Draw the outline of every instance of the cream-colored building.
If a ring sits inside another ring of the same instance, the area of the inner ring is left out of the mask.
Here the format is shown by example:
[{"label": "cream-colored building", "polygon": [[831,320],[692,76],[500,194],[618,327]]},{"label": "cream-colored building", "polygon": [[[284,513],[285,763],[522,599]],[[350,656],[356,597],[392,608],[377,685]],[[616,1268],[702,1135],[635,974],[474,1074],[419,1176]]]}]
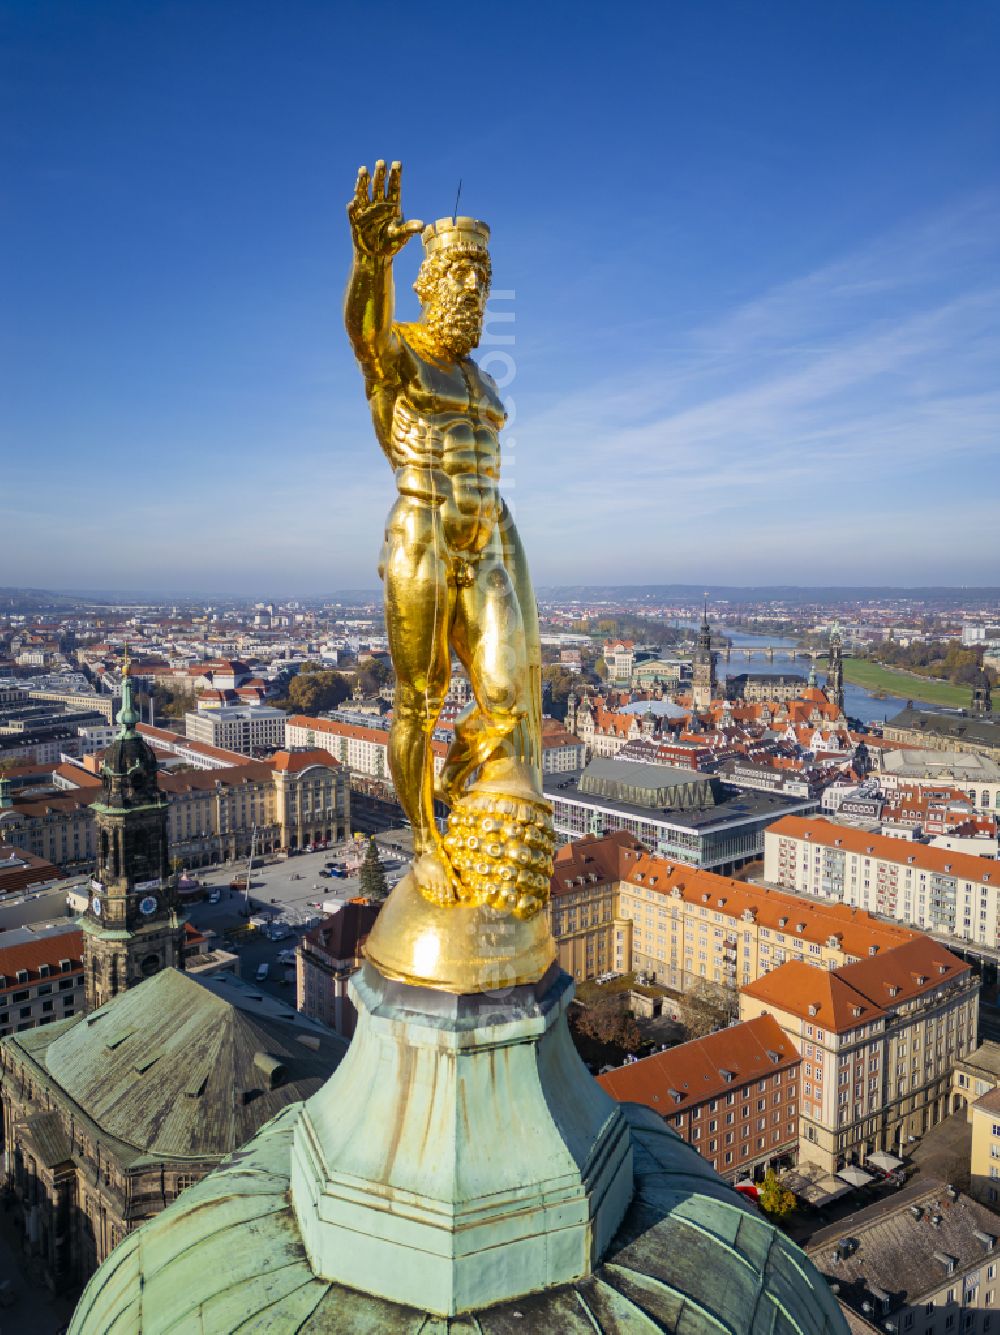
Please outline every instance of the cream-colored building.
[{"label": "cream-colored building", "polygon": [[1000,863],[969,854],[865,832],[818,818],[789,816],[772,824],[765,833],[765,881],[802,895],[842,902],[932,932],[991,947],[1000,946]]},{"label": "cream-colored building", "polygon": [[649,856],[629,834],[621,832],[603,837],[588,836],[563,846],[557,853],[551,886],[550,919],[562,967],[580,980],[605,972],[643,971],[657,983],[682,991],[702,980],[724,986],[741,987],[789,960],[799,960],[827,970],[885,953],[917,937],[913,931],[841,905],[821,903]]},{"label": "cream-colored building", "polygon": [[[256,826],[256,850],[261,853],[307,847],[310,843],[339,841],[350,835],[350,797],[347,771],[322,750],[277,753],[266,761],[254,761],[223,769],[174,772],[159,770],[156,782],[168,797],[168,853],[187,867],[197,867],[247,857]],[[74,773],[80,787],[43,799],[16,802],[0,812],[0,843],[12,843],[59,866],[92,863],[96,855],[96,824],[89,806],[101,796],[101,780],[82,768]]]},{"label": "cream-colored building", "polygon": [[[324,750],[352,772],[378,779],[388,785],[392,783],[388,760],[388,728],[381,726],[366,726],[340,720],[297,715],[289,717],[286,727],[286,745],[290,748],[304,747]],[[449,745],[441,739],[432,739],[435,775],[440,775]]]},{"label": "cream-colored building", "polygon": [[975,1102],[991,1090],[1000,1086],[1000,1043],[985,1039],[975,1050],[957,1062],[952,1075],[950,1112],[966,1109],[968,1121],[972,1122],[972,1107]]},{"label": "cream-colored building", "polygon": [[970,1189],[973,1196],[996,1209],[1000,1203],[1000,1087],[993,1087],[981,1095],[969,1108],[969,1116],[972,1126],[970,1177]]},{"label": "cream-colored building", "polygon": [[969,965],[923,935],[884,953],[832,971],[815,970],[795,961],[741,989],[740,1018],[772,1013],[802,1053],[800,1156],[831,1172],[878,1151],[898,1153],[949,1113],[953,1066],[976,1048],[980,981]]}]

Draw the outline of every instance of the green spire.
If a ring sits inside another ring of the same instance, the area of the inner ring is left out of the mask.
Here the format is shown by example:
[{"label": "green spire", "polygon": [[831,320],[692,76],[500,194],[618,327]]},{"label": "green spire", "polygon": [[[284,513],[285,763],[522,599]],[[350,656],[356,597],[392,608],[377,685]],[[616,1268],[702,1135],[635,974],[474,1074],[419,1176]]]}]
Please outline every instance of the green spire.
[{"label": "green spire", "polygon": [[121,726],[120,738],[131,736],[135,735],[135,727],[139,717],[134,707],[128,646],[126,641],[123,667],[122,686],[122,705],[116,717],[117,721]]},{"label": "green spire", "polygon": [[814,689],[817,685],[817,677],[815,660],[812,660],[809,671],[808,680],[808,686]]},{"label": "green spire", "polygon": [[11,796],[11,782],[9,778],[5,777],[0,777],[0,809],[9,809],[14,805]]}]

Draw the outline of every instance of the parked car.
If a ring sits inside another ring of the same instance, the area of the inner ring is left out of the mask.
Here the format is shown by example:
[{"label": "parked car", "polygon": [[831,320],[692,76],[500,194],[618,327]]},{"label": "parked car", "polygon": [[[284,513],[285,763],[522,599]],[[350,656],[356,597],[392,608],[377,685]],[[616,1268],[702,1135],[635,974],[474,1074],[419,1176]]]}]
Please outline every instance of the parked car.
[{"label": "parked car", "polygon": [[259,964],[255,975],[256,981],[260,982],[267,979],[269,972],[269,966],[267,962],[263,962]]},{"label": "parked car", "polygon": [[208,897],[209,904],[216,904],[220,902],[221,898],[221,891],[217,889],[213,889],[210,893]]}]

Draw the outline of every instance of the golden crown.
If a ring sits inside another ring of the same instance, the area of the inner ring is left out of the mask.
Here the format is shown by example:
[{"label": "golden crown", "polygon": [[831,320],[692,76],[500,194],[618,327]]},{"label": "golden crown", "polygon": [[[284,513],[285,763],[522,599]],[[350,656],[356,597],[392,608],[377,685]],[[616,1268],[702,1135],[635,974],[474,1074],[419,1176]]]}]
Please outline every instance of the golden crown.
[{"label": "golden crown", "polygon": [[490,230],[486,223],[469,217],[459,216],[440,219],[424,227],[422,241],[427,256],[450,247],[461,247],[467,249],[479,249],[488,253]]}]

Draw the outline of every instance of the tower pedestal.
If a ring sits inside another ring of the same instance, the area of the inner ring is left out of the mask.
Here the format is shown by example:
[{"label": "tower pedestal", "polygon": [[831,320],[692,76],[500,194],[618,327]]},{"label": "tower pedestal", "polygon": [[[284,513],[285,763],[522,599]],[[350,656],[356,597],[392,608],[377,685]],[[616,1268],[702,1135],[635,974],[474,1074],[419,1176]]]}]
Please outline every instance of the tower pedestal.
[{"label": "tower pedestal", "polygon": [[554,965],[540,981],[497,994],[453,994],[387,979],[369,962],[350,984],[359,1020],[349,1053],[330,1081],[306,1105],[293,1134],[291,1200],[312,1269],[321,1277],[435,1314],[453,1315],[587,1276],[614,1235],[632,1196],[633,1180],[629,1131],[619,1107],[592,1079],[573,1048],[565,1015],[573,990],[572,980]]}]

